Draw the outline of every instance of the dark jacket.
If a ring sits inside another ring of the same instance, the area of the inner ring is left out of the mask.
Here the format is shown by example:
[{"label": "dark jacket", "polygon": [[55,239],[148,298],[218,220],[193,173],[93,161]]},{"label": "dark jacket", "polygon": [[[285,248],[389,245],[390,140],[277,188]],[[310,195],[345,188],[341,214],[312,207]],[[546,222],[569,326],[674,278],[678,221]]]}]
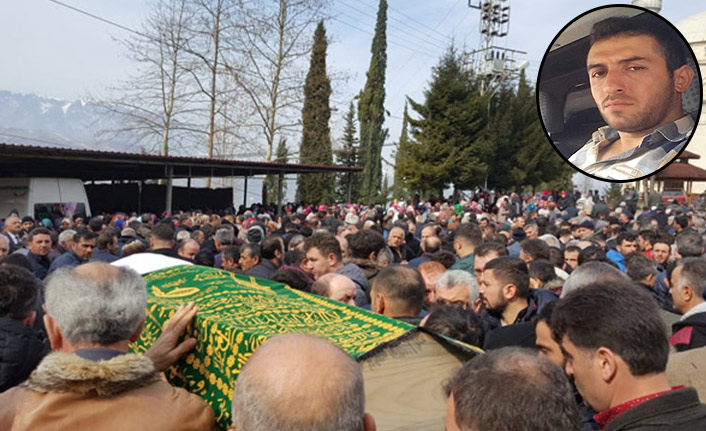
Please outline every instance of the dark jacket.
[{"label": "dark jacket", "polygon": [[684,320],[674,323],[672,327],[673,334],[669,341],[678,351],[682,351],[706,346],[706,312],[702,312],[691,315]]},{"label": "dark jacket", "polygon": [[673,391],[650,400],[646,401],[618,416],[603,429],[606,431],[689,431],[701,431],[706,430],[706,406],[700,403],[697,392],[694,388],[686,388]]},{"label": "dark jacket", "polygon": [[271,260],[267,259],[262,259],[257,265],[246,271],[244,274],[248,276],[257,277],[255,278],[271,279],[276,273],[278,268]]},{"label": "dark jacket", "polygon": [[101,262],[110,263],[120,259],[120,257],[112,254],[106,251],[102,250],[95,249],[90,259],[91,262]]},{"label": "dark jacket", "polygon": [[348,263],[337,270],[336,273],[349,277],[356,285],[356,295],[355,302],[358,307],[369,303],[369,283],[366,275],[361,268],[354,264]]},{"label": "dark jacket", "polygon": [[36,367],[41,360],[50,350],[49,345],[42,338],[39,332],[15,320],[7,318],[0,318],[0,393],[23,382]]},{"label": "dark jacket", "polygon": [[42,280],[47,276],[49,270],[52,263],[47,256],[42,256],[42,257],[34,255],[32,252],[28,252],[25,256],[28,260],[30,264],[32,271],[36,277]]},{"label": "dark jacket", "polygon": [[72,251],[68,252],[63,254],[56,259],[52,263],[46,275],[48,275],[60,268],[64,267],[68,267],[77,266],[84,262]]}]

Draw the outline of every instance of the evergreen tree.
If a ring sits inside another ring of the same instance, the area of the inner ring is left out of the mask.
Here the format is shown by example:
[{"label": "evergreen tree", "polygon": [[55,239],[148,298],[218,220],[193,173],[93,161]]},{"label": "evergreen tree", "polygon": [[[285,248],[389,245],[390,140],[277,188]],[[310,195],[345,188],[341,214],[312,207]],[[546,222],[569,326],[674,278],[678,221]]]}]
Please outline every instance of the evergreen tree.
[{"label": "evergreen tree", "polygon": [[[282,202],[286,193],[287,185],[285,181],[282,182],[282,196],[279,196],[279,174],[271,174],[266,176],[265,183],[267,200],[266,204]],[[281,137],[276,150],[275,163],[288,163],[289,157],[288,149],[286,143],[286,139]]]},{"label": "evergreen tree", "polygon": [[401,175],[403,171],[401,168],[404,159],[409,153],[408,147],[409,143],[408,130],[408,113],[407,104],[405,103],[402,128],[395,155],[395,162],[394,181],[392,193],[395,198],[402,196],[408,198],[406,183],[406,179]]},{"label": "evergreen tree", "polygon": [[463,60],[452,45],[433,69],[431,82],[425,93],[424,104],[408,99],[412,108],[420,118],[416,120],[410,116],[409,122],[413,139],[408,142],[408,148],[401,157],[399,175],[407,180],[407,184],[411,191],[441,195],[446,187],[453,185],[455,190],[473,187],[483,183],[488,167],[486,162],[490,154],[487,143],[480,139],[486,123],[487,99],[479,97],[477,87],[472,75],[463,65]]},{"label": "evergreen tree", "polygon": [[358,117],[360,124],[360,139],[359,166],[363,167],[360,186],[360,198],[365,202],[371,202],[377,199],[380,192],[382,173],[381,159],[383,145],[388,133],[387,129],[383,129],[384,118],[385,80],[387,57],[386,51],[387,45],[386,38],[387,0],[380,0],[374,37],[371,48],[372,55],[370,65],[366,75],[367,81],[359,96],[358,107]]},{"label": "evergreen tree", "polygon": [[[342,148],[336,152],[337,164],[347,166],[357,166],[358,150],[358,139],[356,138],[355,115],[355,109],[353,103],[351,102],[345,118],[345,124],[344,133],[342,139]],[[345,172],[337,175],[336,199],[340,202],[357,202],[358,196],[358,189],[357,184],[359,180],[357,172]]]},{"label": "evergreen tree", "polygon": [[[309,71],[307,75],[304,90],[304,104],[302,112],[303,133],[300,150],[300,163],[328,165],[332,164],[332,150],[329,123],[331,113],[329,105],[329,100],[331,93],[330,81],[326,72],[326,61],[327,41],[323,21],[321,21],[316,28]],[[326,202],[332,199],[333,189],[333,178],[331,174],[325,173],[323,174],[305,174],[299,175],[297,183],[297,200],[312,203]]]}]

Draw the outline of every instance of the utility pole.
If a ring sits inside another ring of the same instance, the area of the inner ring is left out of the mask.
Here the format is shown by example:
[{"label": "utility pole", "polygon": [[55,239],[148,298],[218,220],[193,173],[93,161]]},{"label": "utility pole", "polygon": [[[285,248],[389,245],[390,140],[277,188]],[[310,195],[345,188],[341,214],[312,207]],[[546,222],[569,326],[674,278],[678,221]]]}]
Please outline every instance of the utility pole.
[{"label": "utility pole", "polygon": [[468,53],[474,73],[482,78],[480,92],[482,96],[490,92],[490,99],[503,83],[518,76],[520,72],[528,66],[529,62],[525,61],[516,67],[515,60],[515,54],[526,54],[526,52],[498,46],[498,40],[507,37],[509,32],[510,6],[509,0],[468,0],[469,7],[480,10],[480,37],[478,49]]}]

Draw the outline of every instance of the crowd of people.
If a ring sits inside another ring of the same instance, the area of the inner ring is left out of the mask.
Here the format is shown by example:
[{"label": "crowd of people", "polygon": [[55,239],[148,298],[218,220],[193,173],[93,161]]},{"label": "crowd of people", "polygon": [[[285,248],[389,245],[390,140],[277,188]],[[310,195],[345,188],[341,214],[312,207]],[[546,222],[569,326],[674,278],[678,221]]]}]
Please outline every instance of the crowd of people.
[{"label": "crowd of people", "polygon": [[[137,253],[155,254],[280,283],[415,325],[486,350],[449,378],[446,430],[549,430],[706,429],[706,408],[695,389],[666,371],[673,358],[695,352],[706,356],[706,260],[703,256],[706,215],[699,203],[662,202],[658,195],[640,201],[628,187],[620,200],[609,202],[597,192],[545,192],[529,195],[479,192],[455,205],[441,200],[395,202],[388,207],[357,205],[312,206],[289,204],[281,208],[255,206],[224,214],[181,212],[177,215],[119,214],[37,221],[14,213],[4,219],[0,236],[0,391],[0,429],[97,428],[210,429],[214,426],[213,411],[200,398],[164,383],[158,374],[195,346],[194,339],[180,340],[183,330],[199,311],[191,303],[180,309],[145,356],[129,353],[127,345],[138,337],[145,317],[146,295],[143,281],[133,270],[108,264]],[[336,346],[310,335],[286,334],[268,340],[249,360],[236,381],[232,419],[236,430],[375,430],[374,418],[366,412],[361,368]]]}]

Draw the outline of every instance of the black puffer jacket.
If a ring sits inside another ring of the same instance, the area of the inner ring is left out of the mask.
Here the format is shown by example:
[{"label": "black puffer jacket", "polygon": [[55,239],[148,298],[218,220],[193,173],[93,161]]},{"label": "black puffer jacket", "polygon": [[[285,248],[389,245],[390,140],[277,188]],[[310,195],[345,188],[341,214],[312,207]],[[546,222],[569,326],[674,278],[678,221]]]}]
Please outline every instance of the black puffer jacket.
[{"label": "black puffer jacket", "polygon": [[27,379],[29,375],[43,358],[50,350],[48,343],[44,341],[39,332],[15,320],[7,318],[0,318],[0,393],[15,386]]}]

